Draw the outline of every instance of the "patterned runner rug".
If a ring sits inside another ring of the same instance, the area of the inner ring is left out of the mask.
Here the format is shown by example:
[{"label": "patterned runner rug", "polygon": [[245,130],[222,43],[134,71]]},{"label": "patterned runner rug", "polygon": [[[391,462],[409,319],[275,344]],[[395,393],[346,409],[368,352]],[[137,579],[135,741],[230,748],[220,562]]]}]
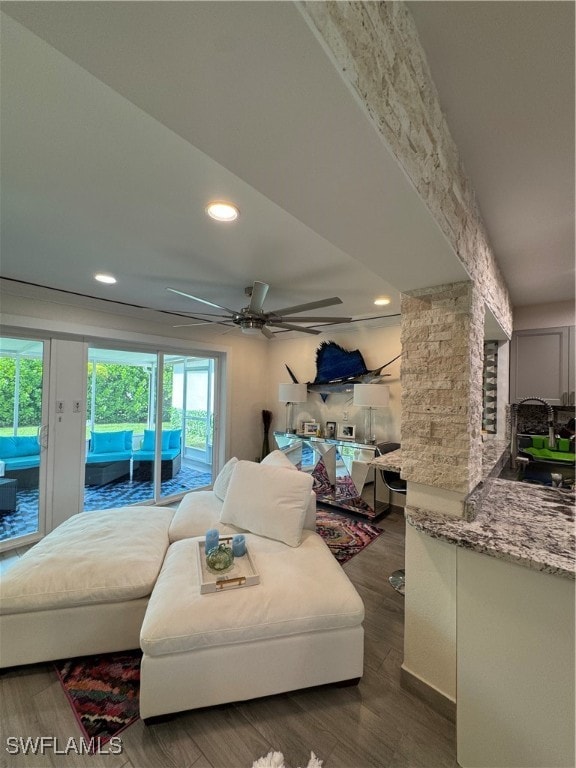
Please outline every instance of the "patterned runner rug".
[{"label": "patterned runner rug", "polygon": [[63,688],[86,740],[93,740],[90,751],[95,751],[138,719],[139,715],[139,689],[141,650],[137,650],[75,658],[71,660],[55,662],[55,668]]},{"label": "patterned runner rug", "polygon": [[321,535],[335,557],[341,565],[347,562],[383,533],[382,529],[370,523],[355,521],[344,515],[318,509],[316,523],[317,532]]}]

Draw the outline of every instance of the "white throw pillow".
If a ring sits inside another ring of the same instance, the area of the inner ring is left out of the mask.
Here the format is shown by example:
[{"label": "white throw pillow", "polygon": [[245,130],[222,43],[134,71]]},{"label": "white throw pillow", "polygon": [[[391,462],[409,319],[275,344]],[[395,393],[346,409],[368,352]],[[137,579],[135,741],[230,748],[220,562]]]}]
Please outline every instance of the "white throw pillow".
[{"label": "white throw pillow", "polygon": [[216,478],[213,485],[213,491],[217,498],[224,501],[233,470],[238,461],[237,457],[232,457],[223,467]]},{"label": "white throw pillow", "polygon": [[302,531],[313,483],[312,477],[305,473],[288,471],[283,467],[268,466],[248,461],[238,461],[234,468],[220,517],[221,522],[239,527],[255,534],[283,542],[295,548],[301,543]]},{"label": "white throw pillow", "polygon": [[263,459],[262,458],[261,464],[268,466],[273,466],[282,467],[290,469],[297,470],[297,468],[283,452],[279,450],[275,450],[270,453]]}]

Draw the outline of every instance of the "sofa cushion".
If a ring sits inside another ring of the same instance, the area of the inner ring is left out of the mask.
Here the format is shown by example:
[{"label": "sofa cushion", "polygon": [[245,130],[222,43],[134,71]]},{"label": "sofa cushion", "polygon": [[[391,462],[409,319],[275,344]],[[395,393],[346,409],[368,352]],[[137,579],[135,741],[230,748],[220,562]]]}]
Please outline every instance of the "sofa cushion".
[{"label": "sofa cushion", "polygon": [[297,471],[297,468],[283,452],[279,450],[274,450],[263,459],[261,463],[266,466],[277,466]]},{"label": "sofa cushion", "polygon": [[222,507],[222,501],[211,491],[192,491],[183,497],[175,513],[170,526],[169,533],[170,542],[193,537],[204,536],[208,529],[217,528],[222,535],[232,535],[239,532],[243,532],[243,529],[221,523],[220,518]]},{"label": "sofa cushion", "polygon": [[181,449],[181,439],[182,429],[174,429],[169,432],[169,449]]},{"label": "sofa cushion", "polygon": [[[155,457],[155,452],[153,451],[139,450],[132,453],[134,459],[140,461],[153,461]],[[161,460],[172,460],[177,457],[180,453],[180,449],[172,449],[168,450],[163,450],[161,454]]]},{"label": "sofa cushion", "polygon": [[[239,532],[247,532],[243,528],[222,523],[220,519],[223,503],[212,491],[192,491],[183,497],[175,513],[169,529],[169,536],[170,542],[193,537],[204,536],[208,529],[215,528],[223,535],[232,535]],[[316,532],[316,498],[315,493],[311,491],[303,527]]]},{"label": "sofa cushion", "polygon": [[91,434],[90,453],[108,453],[126,450],[125,445],[126,441],[124,431],[112,432],[92,432]]},{"label": "sofa cushion", "polygon": [[281,541],[293,547],[299,546],[313,482],[312,477],[306,473],[290,471],[283,467],[268,466],[248,461],[239,461],[234,467],[222,509],[221,522],[242,528],[262,536]]},{"label": "sofa cushion", "polygon": [[[141,449],[145,451],[155,451],[155,430],[149,430],[145,429]],[[170,446],[171,431],[163,431],[162,434],[162,446],[161,444],[162,451],[168,450]]]},{"label": "sofa cushion", "polygon": [[0,438],[0,459],[39,455],[40,451],[40,447],[35,436],[6,436]]},{"label": "sofa cushion", "polygon": [[347,576],[319,535],[306,531],[300,548],[291,548],[280,542],[246,534],[247,547],[260,578],[260,584],[217,594],[201,594],[198,567],[198,539],[190,539],[172,544],[167,553],[163,567],[149,604],[142,627],[140,639],[142,649],[146,655],[156,656],[298,634],[360,625],[364,617],[363,602]]},{"label": "sofa cushion", "polygon": [[7,614],[99,603],[118,602],[146,597],[150,594],[158,576],[168,545],[168,530],[173,514],[173,509],[141,506],[78,514],[67,520],[28,551],[2,577],[0,596],[0,613]]},{"label": "sofa cushion", "polygon": [[232,457],[223,467],[216,478],[213,485],[213,492],[222,502],[226,495],[233,470],[238,461],[237,457]]},{"label": "sofa cushion", "polygon": [[132,450],[119,450],[117,451],[112,451],[108,453],[88,453],[86,457],[86,464],[103,464],[129,461],[132,455]]},{"label": "sofa cushion", "polygon": [[7,471],[39,467],[40,463],[40,455],[35,455],[33,456],[20,456],[12,458],[4,458],[5,468]]}]

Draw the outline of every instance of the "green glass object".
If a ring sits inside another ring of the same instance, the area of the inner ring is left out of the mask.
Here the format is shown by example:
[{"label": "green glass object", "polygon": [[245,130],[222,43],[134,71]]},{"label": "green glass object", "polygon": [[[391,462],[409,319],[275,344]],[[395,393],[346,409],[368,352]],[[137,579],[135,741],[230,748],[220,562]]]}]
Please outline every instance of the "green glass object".
[{"label": "green glass object", "polygon": [[209,568],[216,571],[221,571],[230,567],[233,563],[234,557],[232,549],[224,544],[220,544],[219,546],[209,550],[206,556],[206,562]]}]

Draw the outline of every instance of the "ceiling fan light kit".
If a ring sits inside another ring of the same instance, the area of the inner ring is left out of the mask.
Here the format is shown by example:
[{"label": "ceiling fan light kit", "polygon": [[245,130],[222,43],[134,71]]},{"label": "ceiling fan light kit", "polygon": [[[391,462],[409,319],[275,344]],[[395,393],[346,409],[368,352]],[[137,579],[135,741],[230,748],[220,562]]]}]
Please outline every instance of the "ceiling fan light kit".
[{"label": "ceiling fan light kit", "polygon": [[269,312],[264,312],[263,305],[269,289],[269,285],[260,281],[254,281],[253,285],[245,289],[245,294],[251,298],[247,307],[237,311],[174,288],[166,288],[171,292],[220,310],[225,314],[215,314],[198,311],[193,314],[202,316],[202,320],[206,317],[206,322],[237,326],[243,333],[251,335],[261,333],[269,339],[273,338],[275,334],[271,329],[276,328],[291,331],[297,331],[317,335],[320,331],[311,327],[300,327],[294,323],[327,324],[351,323],[351,317],[311,316],[292,317],[302,312],[343,303],[340,298],[335,297],[293,306]]}]

